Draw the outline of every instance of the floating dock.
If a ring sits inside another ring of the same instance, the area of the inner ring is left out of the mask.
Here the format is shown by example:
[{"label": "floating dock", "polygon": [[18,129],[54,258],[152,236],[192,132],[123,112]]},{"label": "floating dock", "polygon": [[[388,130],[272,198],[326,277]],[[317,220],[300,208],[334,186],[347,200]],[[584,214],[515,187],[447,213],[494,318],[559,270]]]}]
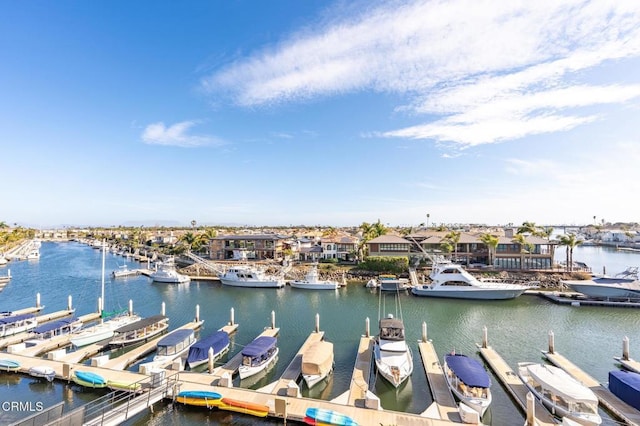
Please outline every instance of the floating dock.
[{"label": "floating dock", "polygon": [[553,302],[557,304],[567,305],[579,307],[580,306],[599,306],[610,307],[633,308],[640,308],[640,300],[605,300],[589,298],[579,293],[539,291],[535,290],[527,290],[527,294],[535,294]]},{"label": "floating dock", "polygon": [[447,383],[443,370],[432,342],[428,341],[419,341],[418,346],[423,366],[426,374],[433,399],[437,406],[439,415],[441,419],[447,419],[450,421],[460,423],[462,422],[457,405]]},{"label": "floating dock", "polygon": [[[75,312],[75,309],[68,309],[48,314],[37,316],[38,325],[41,325],[51,321],[70,316]],[[17,344],[29,339],[30,335],[29,331],[8,336],[0,339],[0,349],[5,348],[11,345]],[[83,322],[88,322],[96,320],[101,317],[99,313],[92,313],[82,316],[81,318]]]},{"label": "floating dock", "polygon": [[621,420],[630,425],[640,425],[640,411],[639,411],[625,403],[594,379],[570,361],[560,354],[554,351],[541,351],[544,355],[551,363],[567,372],[570,375],[593,391],[598,398],[600,404]]},{"label": "floating dock", "polygon": [[357,356],[352,374],[348,396],[346,404],[350,406],[362,406],[366,405],[367,393],[369,390],[369,382],[371,374],[374,341],[372,337],[366,336],[362,336],[359,343]]},{"label": "floating dock", "polygon": [[323,340],[324,332],[320,331],[316,332],[310,334],[279,379],[273,386],[270,393],[277,395],[287,395],[287,387],[293,380],[294,384],[301,375],[302,367],[302,355],[312,343]]}]

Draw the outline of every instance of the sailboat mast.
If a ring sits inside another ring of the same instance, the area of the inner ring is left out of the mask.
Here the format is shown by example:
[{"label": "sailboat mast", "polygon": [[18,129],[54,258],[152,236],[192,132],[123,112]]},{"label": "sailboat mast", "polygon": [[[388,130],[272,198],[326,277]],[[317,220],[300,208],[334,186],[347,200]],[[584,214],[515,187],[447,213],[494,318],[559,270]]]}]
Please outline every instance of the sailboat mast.
[{"label": "sailboat mast", "polygon": [[102,262],[102,266],[101,289],[101,313],[100,311],[101,317],[102,317],[104,313],[105,299],[105,269],[106,247],[106,241],[107,240],[103,239]]}]

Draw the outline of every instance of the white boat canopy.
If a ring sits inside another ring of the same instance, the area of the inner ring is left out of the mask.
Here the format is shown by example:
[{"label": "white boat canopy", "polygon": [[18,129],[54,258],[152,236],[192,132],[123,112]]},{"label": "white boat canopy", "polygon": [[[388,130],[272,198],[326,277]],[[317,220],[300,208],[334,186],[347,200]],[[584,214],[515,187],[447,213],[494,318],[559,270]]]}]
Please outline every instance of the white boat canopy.
[{"label": "white boat canopy", "polygon": [[527,365],[527,369],[532,378],[547,388],[553,389],[556,394],[570,400],[580,401],[591,404],[598,404],[598,400],[596,396],[588,387],[584,386],[563,370],[556,367],[540,364]]}]

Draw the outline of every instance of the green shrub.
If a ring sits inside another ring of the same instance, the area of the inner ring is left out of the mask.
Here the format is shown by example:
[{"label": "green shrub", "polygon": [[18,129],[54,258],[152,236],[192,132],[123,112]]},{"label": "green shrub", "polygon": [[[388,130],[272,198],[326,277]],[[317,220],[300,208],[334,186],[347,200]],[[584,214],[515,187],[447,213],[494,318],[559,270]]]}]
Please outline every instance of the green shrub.
[{"label": "green shrub", "polygon": [[408,258],[404,257],[367,257],[363,262],[358,265],[357,269],[381,273],[386,273],[399,274],[407,271],[409,265]]}]

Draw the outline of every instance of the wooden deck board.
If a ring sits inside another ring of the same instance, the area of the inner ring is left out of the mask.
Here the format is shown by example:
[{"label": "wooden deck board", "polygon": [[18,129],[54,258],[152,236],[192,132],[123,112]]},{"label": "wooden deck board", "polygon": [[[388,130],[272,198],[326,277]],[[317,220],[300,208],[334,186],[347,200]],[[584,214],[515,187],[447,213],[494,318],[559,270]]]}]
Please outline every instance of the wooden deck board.
[{"label": "wooden deck board", "polygon": [[357,401],[365,399],[366,393],[369,389],[369,381],[371,370],[373,347],[373,338],[364,336],[360,339],[357,356],[352,374],[347,405],[355,406]]},{"label": "wooden deck board", "polygon": [[436,403],[441,418],[460,423],[461,419],[455,399],[448,386],[443,370],[432,342],[419,342],[418,345],[422,362],[428,381],[433,399]]},{"label": "wooden deck board", "polygon": [[636,425],[640,425],[640,412],[634,408],[625,403],[614,395],[596,380],[566,358],[557,352],[551,353],[543,351],[544,356],[553,364],[566,372],[584,385],[590,388],[596,395],[601,405],[605,407],[621,420],[629,424]]}]

